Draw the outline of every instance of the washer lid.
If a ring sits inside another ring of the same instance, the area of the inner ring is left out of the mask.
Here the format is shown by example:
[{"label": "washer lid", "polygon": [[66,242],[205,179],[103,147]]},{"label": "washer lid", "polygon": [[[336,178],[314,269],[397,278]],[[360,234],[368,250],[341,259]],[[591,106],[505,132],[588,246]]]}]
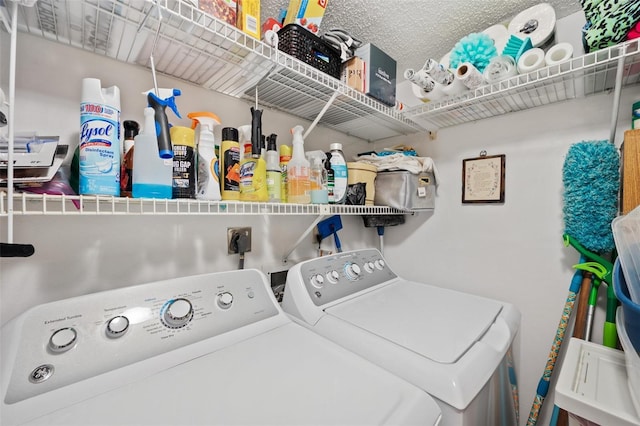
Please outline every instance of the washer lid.
[{"label": "washer lid", "polygon": [[401,280],[397,282],[326,309],[325,312],[340,319],[439,363],[455,363],[473,344],[479,340],[492,324],[502,309],[502,304],[496,301],[420,283]]}]

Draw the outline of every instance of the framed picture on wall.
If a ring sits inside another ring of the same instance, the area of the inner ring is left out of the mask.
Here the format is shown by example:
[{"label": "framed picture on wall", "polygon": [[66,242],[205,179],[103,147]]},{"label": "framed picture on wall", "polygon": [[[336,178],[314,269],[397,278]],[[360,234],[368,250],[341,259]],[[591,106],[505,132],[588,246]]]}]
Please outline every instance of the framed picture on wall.
[{"label": "framed picture on wall", "polygon": [[463,160],[462,175],[462,203],[504,203],[505,165],[505,155],[499,155],[487,156],[485,151],[480,153],[480,157],[465,159]]}]

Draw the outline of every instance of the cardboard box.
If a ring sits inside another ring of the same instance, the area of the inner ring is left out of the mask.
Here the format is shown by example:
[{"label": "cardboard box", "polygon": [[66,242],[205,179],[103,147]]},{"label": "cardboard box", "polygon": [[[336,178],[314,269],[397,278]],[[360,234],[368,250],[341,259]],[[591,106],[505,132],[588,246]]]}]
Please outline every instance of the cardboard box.
[{"label": "cardboard box", "polygon": [[320,25],[328,3],[328,0],[290,0],[284,24],[286,25],[292,23],[297,24],[317,35],[319,30]]},{"label": "cardboard box", "polygon": [[364,61],[360,58],[354,56],[343,64],[341,79],[346,85],[365,94],[366,87],[364,78],[365,66]]},{"label": "cardboard box", "polygon": [[261,39],[260,0],[237,0],[237,18],[236,25],[238,29],[251,36],[259,40]]},{"label": "cardboard box", "polygon": [[237,4],[236,0],[198,0],[198,8],[218,19],[228,23],[236,27],[237,16],[236,13]]},{"label": "cardboard box", "polygon": [[384,52],[371,43],[368,43],[357,49],[355,55],[362,59],[365,63],[365,68],[364,77],[366,94],[377,99],[388,106],[394,106],[396,99],[396,61]]}]

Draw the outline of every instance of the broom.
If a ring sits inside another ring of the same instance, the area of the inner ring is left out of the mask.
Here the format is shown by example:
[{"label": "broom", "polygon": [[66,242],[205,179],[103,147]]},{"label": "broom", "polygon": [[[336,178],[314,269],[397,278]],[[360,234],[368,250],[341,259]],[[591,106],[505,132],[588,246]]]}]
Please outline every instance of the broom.
[{"label": "broom", "polygon": [[[606,141],[584,141],[570,146],[563,167],[564,202],[563,213],[565,224],[565,233],[590,251],[600,253],[612,250],[615,246],[611,229],[611,222],[616,216],[619,185],[619,154],[614,145]],[[543,374],[540,380],[527,422],[527,426],[532,426],[536,424],[542,405],[547,394],[552,373],[564,339],[565,333],[577,295],[582,284],[582,275],[577,273],[573,277],[560,321],[551,348]]]}]

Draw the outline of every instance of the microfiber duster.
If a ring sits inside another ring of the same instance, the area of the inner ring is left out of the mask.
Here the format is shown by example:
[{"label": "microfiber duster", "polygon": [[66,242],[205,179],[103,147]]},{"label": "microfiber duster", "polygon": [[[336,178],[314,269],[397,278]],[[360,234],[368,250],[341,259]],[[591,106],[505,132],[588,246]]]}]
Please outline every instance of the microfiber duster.
[{"label": "microfiber duster", "polygon": [[585,141],[574,144],[569,149],[563,167],[564,201],[563,211],[565,226],[565,233],[577,240],[585,248],[595,253],[602,253],[612,251],[615,246],[611,227],[611,223],[618,213],[619,169],[619,154],[617,149],[612,143],[604,141]]}]

